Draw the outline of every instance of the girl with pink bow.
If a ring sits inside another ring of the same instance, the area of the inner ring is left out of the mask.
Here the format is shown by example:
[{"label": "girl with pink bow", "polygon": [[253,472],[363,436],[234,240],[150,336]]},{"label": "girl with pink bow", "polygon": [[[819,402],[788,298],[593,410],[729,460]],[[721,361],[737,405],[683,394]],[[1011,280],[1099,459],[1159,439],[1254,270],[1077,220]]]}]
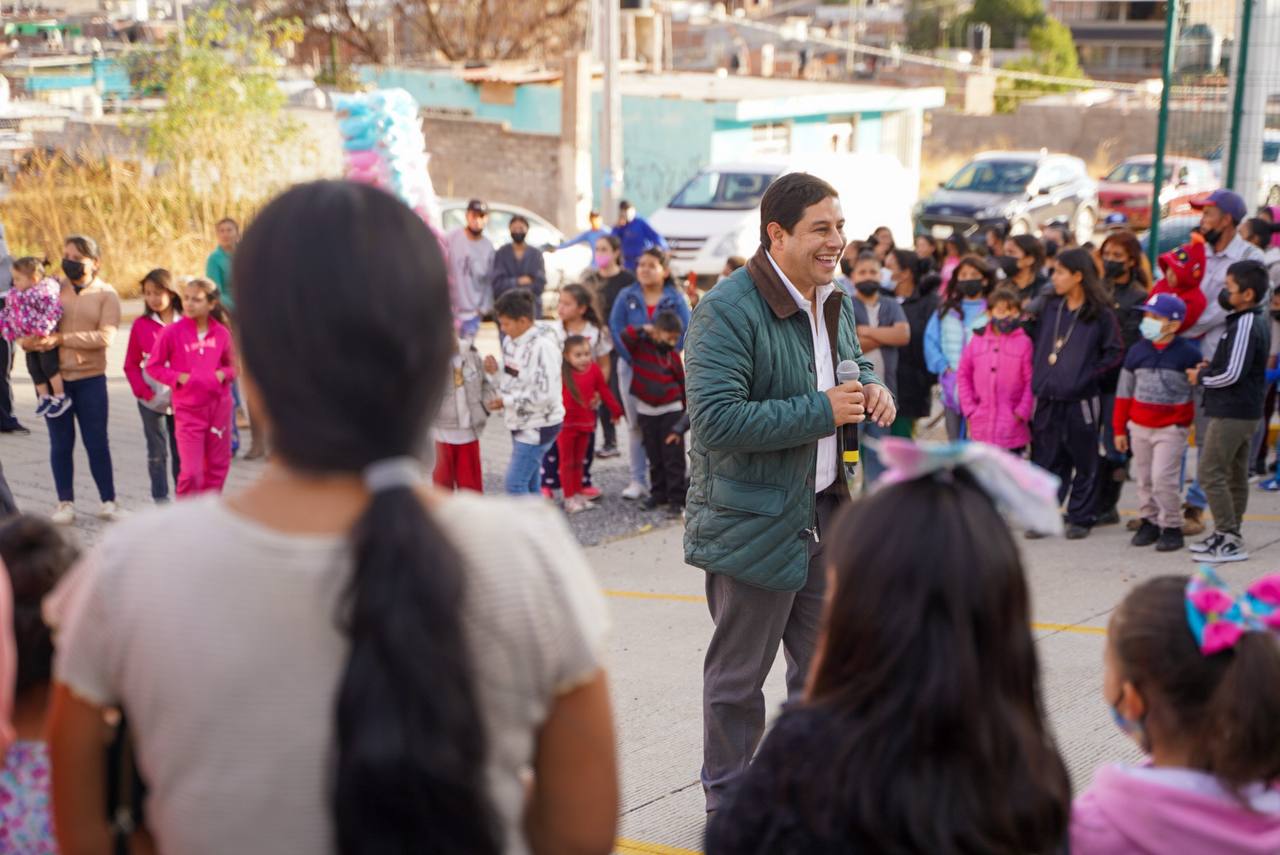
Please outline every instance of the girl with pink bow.
[{"label": "girl with pink bow", "polygon": [[1097,771],[1092,787],[1075,800],[1070,847],[1073,855],[1119,855],[1123,853],[1235,853],[1239,855],[1273,855],[1280,851],[1280,573],[1257,580],[1238,597],[1205,565],[1191,577],[1169,576],[1153,579],[1135,588],[1115,612],[1109,627],[1104,692],[1117,723],[1150,757],[1141,767],[1106,766]]}]

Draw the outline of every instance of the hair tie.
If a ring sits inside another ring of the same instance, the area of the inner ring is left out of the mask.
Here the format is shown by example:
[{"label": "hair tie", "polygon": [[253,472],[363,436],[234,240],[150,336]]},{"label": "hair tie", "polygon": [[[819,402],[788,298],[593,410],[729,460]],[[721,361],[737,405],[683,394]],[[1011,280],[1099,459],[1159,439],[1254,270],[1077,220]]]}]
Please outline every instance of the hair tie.
[{"label": "hair tie", "polygon": [[393,489],[404,488],[416,488],[424,482],[422,462],[413,456],[398,456],[375,461],[364,468],[362,475],[363,481],[369,492],[375,494]]},{"label": "hair tie", "polygon": [[876,450],[885,469],[877,485],[884,486],[925,477],[947,482],[953,481],[956,469],[966,471],[1002,514],[1023,527],[1043,534],[1061,534],[1064,528],[1057,498],[1059,478],[1002,449],[981,442],[915,442],[901,438],[885,437],[863,440]]},{"label": "hair tie", "polygon": [[1272,574],[1254,582],[1241,597],[1234,597],[1225,583],[1209,565],[1202,565],[1191,577],[1186,588],[1185,604],[1188,624],[1203,655],[1211,655],[1233,648],[1243,635],[1250,632],[1269,632],[1280,636],[1280,574]]}]

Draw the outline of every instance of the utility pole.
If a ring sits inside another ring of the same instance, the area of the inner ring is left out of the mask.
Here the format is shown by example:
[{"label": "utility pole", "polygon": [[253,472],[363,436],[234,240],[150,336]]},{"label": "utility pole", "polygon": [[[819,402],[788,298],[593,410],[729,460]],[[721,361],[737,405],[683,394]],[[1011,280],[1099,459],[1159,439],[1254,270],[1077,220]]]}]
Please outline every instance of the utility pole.
[{"label": "utility pole", "polygon": [[601,213],[608,217],[616,216],[624,185],[623,164],[621,97],[619,82],[619,70],[621,47],[620,0],[598,0],[604,5],[600,17],[603,39],[603,105],[601,127],[601,158],[603,166],[603,209]]}]

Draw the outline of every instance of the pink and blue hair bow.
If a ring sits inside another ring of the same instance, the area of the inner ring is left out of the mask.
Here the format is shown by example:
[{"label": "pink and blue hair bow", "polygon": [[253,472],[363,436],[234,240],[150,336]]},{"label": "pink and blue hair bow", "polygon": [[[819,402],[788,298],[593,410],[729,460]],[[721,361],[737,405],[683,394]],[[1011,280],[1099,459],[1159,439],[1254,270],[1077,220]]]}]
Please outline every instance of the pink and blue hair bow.
[{"label": "pink and blue hair bow", "polygon": [[1242,596],[1234,597],[1225,583],[1209,565],[1202,565],[1191,577],[1186,590],[1186,608],[1189,625],[1204,655],[1211,655],[1233,648],[1244,634],[1250,632],[1267,632],[1280,635],[1280,574],[1272,574],[1253,582]]}]

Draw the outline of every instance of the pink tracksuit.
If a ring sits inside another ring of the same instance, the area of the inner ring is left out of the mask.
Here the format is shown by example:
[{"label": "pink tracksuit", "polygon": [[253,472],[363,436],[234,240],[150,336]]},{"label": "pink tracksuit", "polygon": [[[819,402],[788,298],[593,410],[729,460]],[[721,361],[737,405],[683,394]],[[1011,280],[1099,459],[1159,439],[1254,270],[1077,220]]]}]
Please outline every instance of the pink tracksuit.
[{"label": "pink tracksuit", "polygon": [[[221,491],[229,469],[231,456],[232,382],[236,374],[232,337],[226,327],[210,317],[206,336],[201,341],[194,321],[185,317],[164,330],[157,340],[147,361],[146,372],[158,381],[173,388],[173,402],[180,468],[176,492],[179,496]],[[178,376],[185,373],[189,375],[188,381],[179,385]],[[220,383],[214,373],[220,369],[225,379]]]}]

